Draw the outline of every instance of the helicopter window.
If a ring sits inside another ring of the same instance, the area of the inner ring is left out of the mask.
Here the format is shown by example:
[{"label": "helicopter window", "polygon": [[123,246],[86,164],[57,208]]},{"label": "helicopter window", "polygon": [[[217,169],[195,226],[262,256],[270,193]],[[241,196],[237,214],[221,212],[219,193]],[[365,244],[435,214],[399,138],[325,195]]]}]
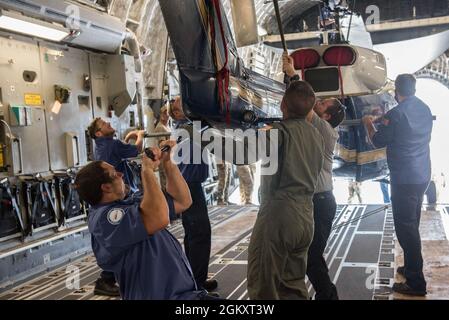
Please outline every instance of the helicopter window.
[{"label": "helicopter window", "polygon": [[305,80],[311,85],[315,92],[331,92],[339,90],[339,79],[338,68],[332,67],[333,68],[328,68],[312,69],[306,70],[305,75]]}]

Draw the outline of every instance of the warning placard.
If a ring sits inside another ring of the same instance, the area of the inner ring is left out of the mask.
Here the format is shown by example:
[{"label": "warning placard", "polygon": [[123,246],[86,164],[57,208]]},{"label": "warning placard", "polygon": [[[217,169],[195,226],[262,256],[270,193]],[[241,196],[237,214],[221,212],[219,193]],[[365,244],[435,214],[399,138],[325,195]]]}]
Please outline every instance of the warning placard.
[{"label": "warning placard", "polygon": [[42,96],[38,94],[25,94],[25,104],[31,106],[42,106]]}]

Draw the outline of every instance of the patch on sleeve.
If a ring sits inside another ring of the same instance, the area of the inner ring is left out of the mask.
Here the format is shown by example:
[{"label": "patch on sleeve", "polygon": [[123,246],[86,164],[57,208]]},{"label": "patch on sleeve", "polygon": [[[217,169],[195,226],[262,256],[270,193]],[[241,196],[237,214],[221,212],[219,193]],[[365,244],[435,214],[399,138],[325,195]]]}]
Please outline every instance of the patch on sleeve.
[{"label": "patch on sleeve", "polygon": [[123,218],[125,214],[124,210],[120,208],[115,208],[108,212],[107,217],[108,221],[113,225],[118,225]]}]

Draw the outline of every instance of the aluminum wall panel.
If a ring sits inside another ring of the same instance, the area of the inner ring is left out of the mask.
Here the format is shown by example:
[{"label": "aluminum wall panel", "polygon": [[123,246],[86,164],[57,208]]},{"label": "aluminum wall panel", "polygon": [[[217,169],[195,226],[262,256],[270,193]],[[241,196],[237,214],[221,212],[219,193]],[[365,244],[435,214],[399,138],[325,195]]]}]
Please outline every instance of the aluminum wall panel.
[{"label": "aluminum wall panel", "polygon": [[[74,134],[77,138],[77,142],[79,145],[79,161],[74,161],[80,166],[87,164],[87,156],[85,132],[89,123],[93,117],[91,95],[90,90],[86,90],[83,86],[83,81],[85,74],[90,76],[89,69],[88,54],[84,51],[78,49],[48,45],[41,43],[40,50],[40,58],[43,77],[43,94],[45,98],[45,106],[47,113],[47,122],[48,140],[50,155],[50,166],[51,170],[62,170],[68,168],[70,162],[67,155],[66,134]],[[66,103],[62,103],[59,111],[54,108],[55,100],[55,85],[66,87],[71,91],[70,97]]]},{"label": "aluminum wall panel", "polygon": [[[13,175],[30,174],[38,172],[45,172],[49,170],[48,152],[46,140],[45,119],[45,111],[42,105],[39,104],[39,95],[41,94],[42,82],[42,74],[40,69],[39,54],[39,49],[36,42],[32,41],[20,41],[4,38],[0,38],[0,84],[2,95],[2,105],[1,110],[6,121],[11,124],[10,114],[10,106],[20,106],[29,107],[30,112],[28,115],[28,125],[24,126],[11,126],[12,132],[16,139],[11,146],[8,141],[4,141],[8,146],[7,151],[5,156],[7,165],[9,165],[9,174]],[[34,72],[36,76],[33,82],[25,82],[24,71],[29,71]],[[34,102],[30,97],[35,96]]]}]

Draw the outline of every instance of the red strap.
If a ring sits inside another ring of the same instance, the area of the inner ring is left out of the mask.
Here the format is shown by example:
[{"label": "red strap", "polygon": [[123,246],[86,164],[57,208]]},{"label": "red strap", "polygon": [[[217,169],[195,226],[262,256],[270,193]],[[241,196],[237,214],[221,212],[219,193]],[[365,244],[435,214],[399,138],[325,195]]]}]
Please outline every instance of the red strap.
[{"label": "red strap", "polygon": [[[230,108],[229,82],[229,77],[230,75],[228,67],[228,53],[223,24],[221,13],[220,3],[219,0],[212,0],[216,12],[221,34],[222,42],[225,55],[225,61],[223,66],[221,70],[217,71],[217,77],[218,93],[222,112],[226,112],[226,123],[229,125],[231,121]],[[211,31],[213,31],[212,40],[215,43],[215,31],[213,18],[211,22]]]},{"label": "red strap", "polygon": [[340,83],[341,93],[341,97],[342,101],[344,99],[344,95],[343,80],[341,69],[341,68],[340,64],[338,67],[339,77]]},{"label": "red strap", "polygon": [[302,77],[301,80],[304,81],[305,81],[305,60],[304,62],[305,58],[303,57],[302,56],[301,63],[301,73]]},{"label": "red strap", "polygon": [[344,99],[344,94],[343,79],[341,69],[341,59],[342,49],[340,48],[338,48],[338,56],[337,60],[338,66],[338,72],[340,85],[341,91],[341,96],[342,102]]}]

